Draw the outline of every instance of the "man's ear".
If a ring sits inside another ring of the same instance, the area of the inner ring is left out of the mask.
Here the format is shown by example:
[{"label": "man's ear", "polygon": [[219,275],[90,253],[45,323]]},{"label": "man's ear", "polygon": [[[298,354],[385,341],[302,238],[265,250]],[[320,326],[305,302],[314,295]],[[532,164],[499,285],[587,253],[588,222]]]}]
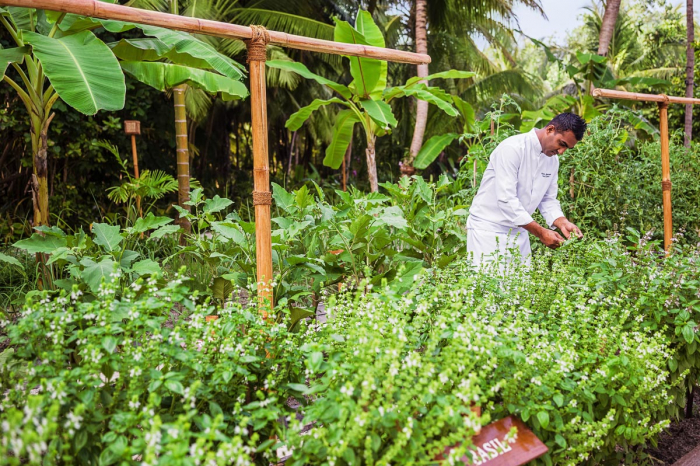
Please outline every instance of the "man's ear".
[{"label": "man's ear", "polygon": [[548,135],[551,135],[555,133],[556,132],[556,128],[552,125],[550,125],[545,128]]}]

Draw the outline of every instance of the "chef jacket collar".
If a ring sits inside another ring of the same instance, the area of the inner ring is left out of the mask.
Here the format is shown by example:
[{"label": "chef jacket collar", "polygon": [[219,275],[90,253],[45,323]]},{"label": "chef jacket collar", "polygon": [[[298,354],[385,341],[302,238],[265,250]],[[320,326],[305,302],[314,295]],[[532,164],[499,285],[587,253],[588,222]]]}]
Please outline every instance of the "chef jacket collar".
[{"label": "chef jacket collar", "polygon": [[536,129],[533,128],[529,133],[529,137],[532,137],[533,147],[537,152],[538,150],[538,155],[543,155],[543,151],[542,146],[536,133]]}]

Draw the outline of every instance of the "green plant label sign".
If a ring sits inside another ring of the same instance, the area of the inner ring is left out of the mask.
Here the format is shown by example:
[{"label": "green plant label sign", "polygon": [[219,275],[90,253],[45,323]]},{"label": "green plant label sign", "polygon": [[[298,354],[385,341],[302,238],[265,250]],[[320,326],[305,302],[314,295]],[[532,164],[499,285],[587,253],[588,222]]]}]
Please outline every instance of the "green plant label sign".
[{"label": "green plant label sign", "polygon": [[[513,416],[509,416],[486,426],[482,428],[480,433],[472,438],[471,459],[469,453],[460,459],[463,464],[478,466],[518,466],[523,465],[547,453],[548,449],[523,422]],[[447,449],[444,456],[448,455],[451,449]]]}]

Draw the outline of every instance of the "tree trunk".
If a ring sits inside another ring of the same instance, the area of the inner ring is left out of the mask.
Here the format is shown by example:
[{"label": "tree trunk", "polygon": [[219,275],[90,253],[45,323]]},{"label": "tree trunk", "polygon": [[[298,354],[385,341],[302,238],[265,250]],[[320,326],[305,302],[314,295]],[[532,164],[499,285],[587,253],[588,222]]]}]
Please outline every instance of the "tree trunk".
[{"label": "tree trunk", "polygon": [[[184,203],[189,201],[190,182],[189,167],[189,157],[187,127],[187,120],[185,106],[185,93],[187,86],[184,84],[173,88],[173,95],[175,114],[175,123],[177,162],[178,190],[178,205],[189,212],[192,208]],[[180,225],[186,233],[190,233],[191,227],[189,220],[183,217],[180,221]]]},{"label": "tree trunk", "polygon": [[371,192],[378,192],[378,181],[376,164],[375,153],[375,147],[376,137],[372,136],[368,141],[368,146],[366,150],[367,167],[368,171],[368,176],[370,183]]},{"label": "tree trunk", "polygon": [[[416,172],[413,168],[413,163],[422,146],[428,115],[428,102],[422,100],[418,100],[416,110],[416,118],[413,137],[410,148],[409,159],[402,164],[402,175],[409,176]],[[428,54],[427,33],[427,0],[415,0],[415,29],[416,53]],[[428,77],[428,64],[417,65],[417,77]],[[420,82],[427,84],[425,79]]]},{"label": "tree trunk", "polygon": [[49,225],[49,202],[48,179],[47,150],[48,127],[54,115],[53,113],[46,121],[37,119],[33,125],[32,145],[34,152],[34,167],[31,184],[34,215],[33,219],[34,227],[45,225]]},{"label": "tree trunk", "polygon": [[[687,0],[687,9],[686,13],[687,19],[687,53],[686,76],[686,97],[694,97],[694,68],[695,64],[694,53],[694,15],[693,0]],[[687,104],[685,110],[685,146],[690,147],[692,136],[693,105]]]},{"label": "tree trunk", "polygon": [[598,55],[605,56],[608,54],[609,47],[613,36],[615,26],[619,12],[621,0],[607,0],[605,6],[605,11],[601,27],[599,38],[599,44]]}]

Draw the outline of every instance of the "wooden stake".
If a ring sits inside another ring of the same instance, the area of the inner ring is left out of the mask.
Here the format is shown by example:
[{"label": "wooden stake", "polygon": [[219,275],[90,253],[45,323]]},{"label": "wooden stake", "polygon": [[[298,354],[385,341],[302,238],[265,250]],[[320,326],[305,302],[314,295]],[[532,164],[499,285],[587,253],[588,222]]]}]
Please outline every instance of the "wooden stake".
[{"label": "wooden stake", "polygon": [[254,177],[254,184],[253,201],[255,212],[256,251],[258,294],[261,301],[261,311],[265,319],[272,310],[273,304],[272,280],[273,276],[271,240],[271,220],[270,215],[271,197],[269,176],[266,89],[265,67],[266,55],[266,45],[269,41],[269,36],[264,28],[253,26],[254,36],[247,42],[250,79]]},{"label": "wooden stake", "polygon": [[668,255],[670,252],[672,235],[673,237],[672,216],[671,191],[670,168],[669,137],[668,120],[668,102],[662,102],[658,104],[659,108],[660,124],[661,153],[662,169],[662,190],[663,202],[664,224],[664,247]]},{"label": "wooden stake", "polygon": [[[112,4],[97,0],[1,0],[0,4],[12,6],[50,10],[104,19],[116,20],[163,27],[193,33],[220,37],[249,40],[254,35],[252,27],[188,17]],[[415,64],[426,64],[431,62],[429,55],[357,44],[348,44],[294,35],[281,32],[269,31],[269,43],[295,49],[334,54],[374,58],[388,61]]]}]

